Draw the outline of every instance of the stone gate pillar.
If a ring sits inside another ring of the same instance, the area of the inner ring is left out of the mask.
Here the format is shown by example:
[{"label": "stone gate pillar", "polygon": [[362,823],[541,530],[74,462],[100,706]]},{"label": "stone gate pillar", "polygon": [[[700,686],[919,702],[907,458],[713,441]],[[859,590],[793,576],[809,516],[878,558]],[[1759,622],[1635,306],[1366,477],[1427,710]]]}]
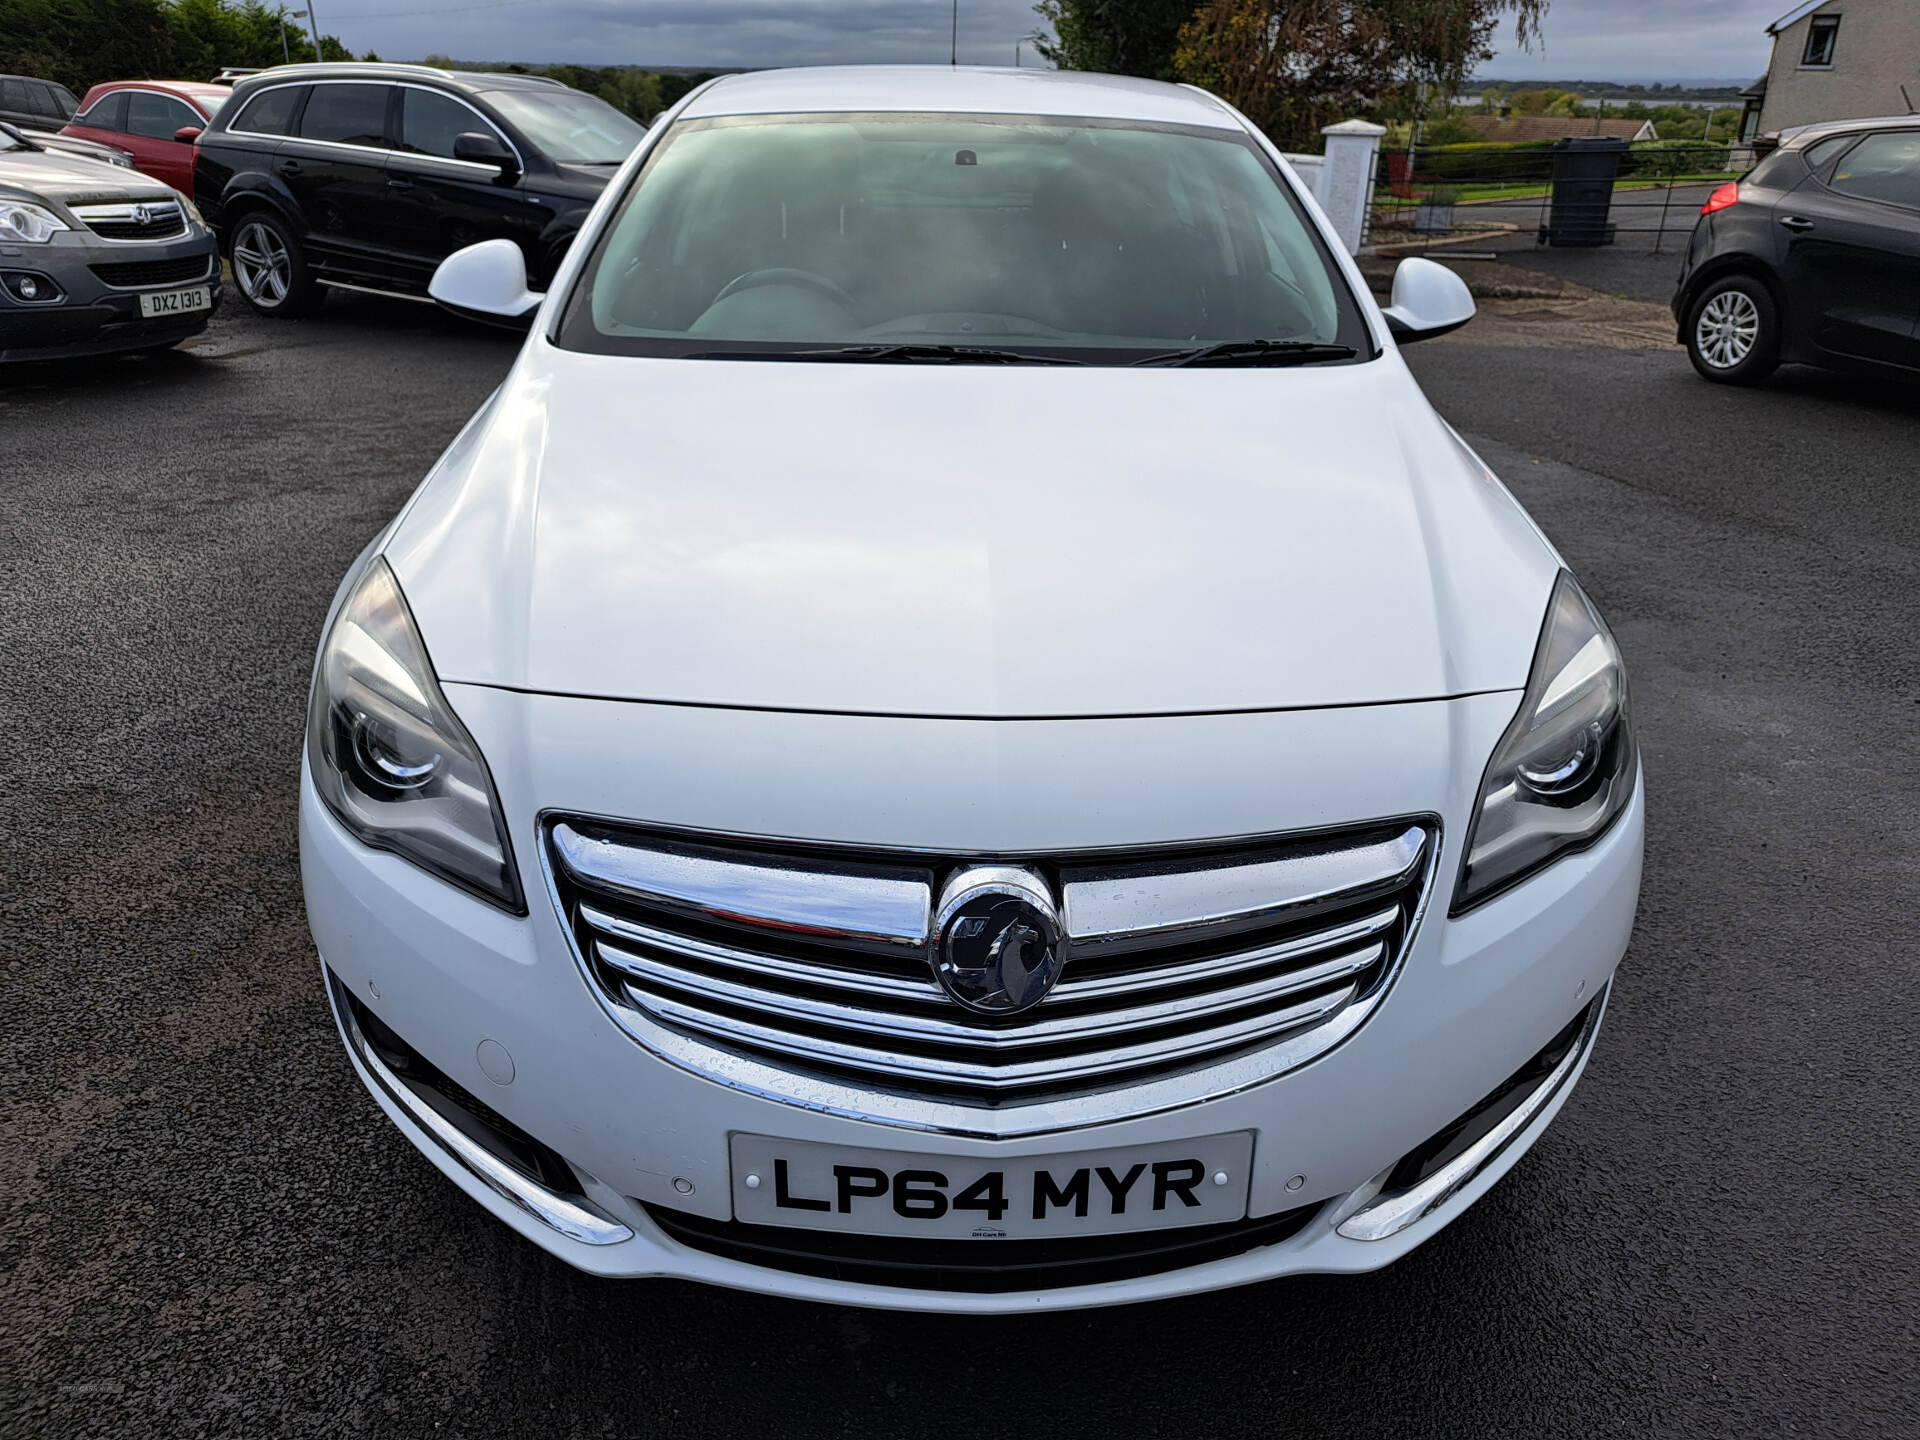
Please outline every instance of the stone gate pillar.
[{"label": "stone gate pillar", "polygon": [[1386,127],[1355,118],[1323,128],[1325,140],[1324,164],[1318,179],[1317,198],[1350,254],[1357,254],[1361,246],[1372,189],[1377,152]]}]

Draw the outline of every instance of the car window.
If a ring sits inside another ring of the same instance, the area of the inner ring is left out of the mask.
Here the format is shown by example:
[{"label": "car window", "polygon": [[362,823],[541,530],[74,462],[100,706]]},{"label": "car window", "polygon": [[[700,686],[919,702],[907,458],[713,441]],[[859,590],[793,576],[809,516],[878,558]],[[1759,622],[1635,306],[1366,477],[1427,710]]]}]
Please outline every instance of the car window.
[{"label": "car window", "polygon": [[127,133],[142,137],[171,140],[178,129],[187,125],[200,126],[205,123],[196,112],[179,100],[153,92],[135,90],[128,93],[126,119],[122,127]]},{"label": "car window", "polygon": [[299,135],[303,138],[382,148],[386,147],[386,113],[391,86],[372,84],[326,84],[314,86],[300,120]]},{"label": "car window", "polygon": [[79,108],[79,100],[71,91],[55,83],[51,88],[58,102],[62,108],[62,113],[67,116],[73,115]]},{"label": "car window", "polygon": [[1920,209],[1920,131],[1873,134],[1864,139],[1841,160],[1828,184],[1838,192],[1862,198]]},{"label": "car window", "polygon": [[1858,138],[1856,134],[1844,134],[1825,138],[1807,147],[1803,153],[1806,166],[1816,172],[1822,170],[1838,153]]},{"label": "car window", "polygon": [[446,158],[454,158],[454,139],[462,133],[495,134],[493,127],[472,109],[445,95],[423,89],[403,88],[400,150]]},{"label": "car window", "polygon": [[292,120],[305,87],[287,86],[268,90],[250,98],[230,126],[230,130],[280,136],[290,134]]},{"label": "car window", "polygon": [[62,108],[52,86],[43,83],[29,86],[29,97],[33,108],[46,118],[62,123],[70,112]]},{"label": "car window", "polygon": [[128,96],[127,91],[113,91],[101,97],[83,114],[76,117],[74,123],[99,129],[120,132],[125,128],[124,120]]},{"label": "car window", "polygon": [[0,109],[16,112],[27,112],[29,108],[25,84],[16,78],[0,79]]},{"label": "car window", "polygon": [[562,344],[616,353],[683,354],[746,347],[889,343],[973,345],[1115,363],[1198,343],[1268,339],[1366,346],[1364,324],[1304,210],[1258,149],[1238,131],[1039,117],[807,115],[683,122],[659,145],[604,232],[562,320]]},{"label": "car window", "polygon": [[603,101],[580,92],[556,88],[532,90],[494,91],[487,94],[488,101],[547,157],[557,162],[590,165],[614,165],[624,160],[645,137],[645,127]]}]

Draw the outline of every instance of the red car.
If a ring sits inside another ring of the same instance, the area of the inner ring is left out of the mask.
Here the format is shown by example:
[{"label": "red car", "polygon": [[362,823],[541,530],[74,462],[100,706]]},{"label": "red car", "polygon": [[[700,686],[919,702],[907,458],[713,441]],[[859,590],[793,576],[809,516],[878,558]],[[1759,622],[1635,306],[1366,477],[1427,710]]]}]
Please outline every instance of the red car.
[{"label": "red car", "polygon": [[229,87],[199,82],[171,81],[126,81],[97,84],[87,92],[80,111],[60,133],[112,146],[132,154],[136,169],[192,197],[194,158],[193,140],[231,93]]}]

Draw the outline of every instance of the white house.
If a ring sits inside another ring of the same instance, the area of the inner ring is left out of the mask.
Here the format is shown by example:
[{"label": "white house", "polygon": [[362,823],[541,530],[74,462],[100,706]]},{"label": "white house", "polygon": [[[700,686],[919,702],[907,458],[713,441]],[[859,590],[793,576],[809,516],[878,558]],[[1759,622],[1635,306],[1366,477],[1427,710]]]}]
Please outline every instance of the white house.
[{"label": "white house", "polygon": [[1904,114],[1920,109],[1920,0],[1805,0],[1768,27],[1773,47],[1768,73],[1742,92],[1746,102],[1741,139],[1821,121]]}]

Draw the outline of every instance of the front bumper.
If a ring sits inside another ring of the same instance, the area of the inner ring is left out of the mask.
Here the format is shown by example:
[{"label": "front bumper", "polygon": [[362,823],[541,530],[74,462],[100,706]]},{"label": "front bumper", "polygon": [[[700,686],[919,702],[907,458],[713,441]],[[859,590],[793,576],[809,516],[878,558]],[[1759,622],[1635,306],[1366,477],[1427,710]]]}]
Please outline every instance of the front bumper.
[{"label": "front bumper", "polygon": [[[1372,1271],[1429,1238],[1488,1189],[1538,1136],[1569,1094],[1597,1032],[1599,1007],[1627,941],[1638,891],[1643,817],[1640,795],[1600,842],[1457,920],[1437,893],[1385,1001],[1351,1039],[1298,1071],[1189,1107],[1015,1140],[912,1132],[737,1091],[679,1069],[636,1045],[594,1002],[547,896],[534,884],[529,917],[508,916],[345,834],[304,782],[301,853],[310,918],[354,1065],[395,1124],[459,1186],[533,1242],[585,1270],[608,1276],[671,1276],[802,1298],[903,1309],[1002,1312],[1120,1303],[1202,1291],[1293,1273]],[[1445,821],[1437,885],[1450,886],[1481,757],[1511,717],[1514,695],[1359,712],[1021,726],[704,712],[527,697],[450,685],[449,696],[493,763],[523,874],[537,866],[533,818],[543,802],[675,823],[762,834],[809,834],[803,814],[831,795],[838,818],[870,843],[979,849],[981,823],[997,825],[1006,849],[1251,833],[1242,807],[1301,826],[1419,808]],[[1124,1279],[984,1294],[852,1280],[746,1261],[698,1239],[732,1220],[728,1138],[739,1132],[842,1145],[1002,1160],[1242,1131],[1255,1132],[1249,1219],[1304,1216],[1283,1238],[1180,1268]],[[357,1040],[349,997],[490,1110],[563,1157],[578,1183],[569,1214],[461,1152]],[[1582,1014],[1592,1017],[1563,1066],[1519,1095],[1504,1130],[1412,1197],[1380,1193],[1395,1163],[1492,1094]],[[963,806],[927,776],[967,772],[941,762],[987,735],[1000,753],[999,777],[1019,780],[1027,803],[1019,815],[976,794]],[[613,776],[572,767],[607,750],[616,729],[631,753],[676,755],[675,767]],[[1370,766],[1289,766],[1271,757],[1351,751]],[[1114,798],[1110,749],[1117,740],[1136,760],[1125,799]],[[921,774],[919,804],[903,809],[897,764]],[[796,745],[810,756],[804,785],[790,783]],[[731,758],[708,771],[703,749]]]},{"label": "front bumper", "polygon": [[[221,271],[213,233],[192,225],[187,235],[159,242],[109,242],[79,230],[60,233],[44,246],[0,246],[0,272],[19,272],[47,278],[58,288],[62,298],[52,302],[22,302],[0,287],[0,362],[54,360],[169,345],[203,331],[220,302]],[[141,314],[140,294],[189,288],[198,285],[210,286],[210,308],[186,315],[148,319]],[[176,264],[183,271],[194,260],[204,261],[195,279],[173,279],[153,284],[109,284],[95,272],[95,266]]]}]

